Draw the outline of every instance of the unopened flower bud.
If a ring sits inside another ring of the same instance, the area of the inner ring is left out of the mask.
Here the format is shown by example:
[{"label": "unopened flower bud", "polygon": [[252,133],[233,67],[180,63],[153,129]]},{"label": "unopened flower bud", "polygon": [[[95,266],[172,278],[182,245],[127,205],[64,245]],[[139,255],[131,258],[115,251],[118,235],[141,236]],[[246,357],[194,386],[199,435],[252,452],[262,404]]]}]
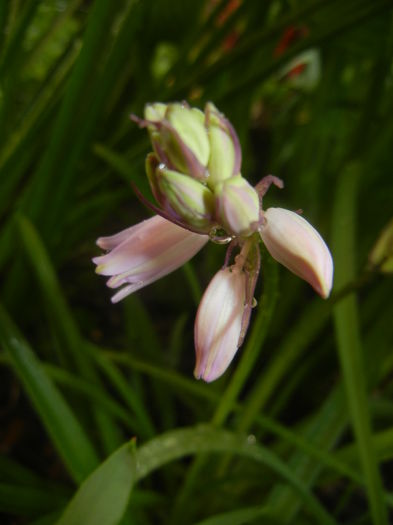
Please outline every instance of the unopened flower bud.
[{"label": "unopened flower bud", "polygon": [[152,104],[147,104],[145,107],[144,113],[144,117],[147,121],[156,122],[160,122],[165,118],[165,114],[168,106],[166,104],[162,103],[154,103]]},{"label": "unopened flower bud", "polygon": [[156,103],[145,106],[145,120],[141,122],[147,126],[155,153],[160,161],[169,168],[204,181],[207,177],[207,166],[210,150],[204,115],[199,109],[189,107],[185,104],[176,103],[167,105]]},{"label": "unopened flower bud", "polygon": [[216,201],[216,219],[228,233],[237,236],[248,236],[256,229],[259,218],[259,207],[260,207],[258,194],[252,186],[241,175],[237,175],[228,179],[221,183],[217,184],[214,190]]},{"label": "unopened flower bud", "polygon": [[323,298],[327,298],[331,291],[333,275],[333,262],[329,249],[320,235],[305,219],[295,212],[280,208],[269,208],[264,214],[265,221],[260,230],[261,237],[268,250],[273,257],[295,274],[309,283]]},{"label": "unopened flower bud", "polygon": [[162,207],[167,211],[174,214],[176,218],[194,228],[210,230],[212,223],[214,200],[214,196],[210,189],[198,181],[188,176],[167,168],[161,164],[156,169],[152,181],[152,189]]},{"label": "unopened flower bud", "polygon": [[213,104],[209,102],[205,107],[206,122],[210,145],[210,155],[208,165],[209,176],[207,180],[208,185],[212,188],[218,183],[240,173],[241,155],[241,151],[237,135],[229,121],[221,114]]},{"label": "unopened flower bud", "polygon": [[194,374],[197,379],[201,378],[208,382],[215,380],[225,372],[237,351],[242,329],[242,323],[246,299],[246,288],[247,282],[245,273],[237,268],[226,268],[218,272],[211,281],[203,296],[197,312],[194,335],[196,354],[196,364]]},{"label": "unopened flower bud", "polygon": [[190,108],[181,104],[170,104],[166,112],[166,118],[176,131],[189,149],[191,150],[198,160],[203,166],[207,166],[210,151],[208,137],[205,125],[205,117],[203,112],[196,108]]}]

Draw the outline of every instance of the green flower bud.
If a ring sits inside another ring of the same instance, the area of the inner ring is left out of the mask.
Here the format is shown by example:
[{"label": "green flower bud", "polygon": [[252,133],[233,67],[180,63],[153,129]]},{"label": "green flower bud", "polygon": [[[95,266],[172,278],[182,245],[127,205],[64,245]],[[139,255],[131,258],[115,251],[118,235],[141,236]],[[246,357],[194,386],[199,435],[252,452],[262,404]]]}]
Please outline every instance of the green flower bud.
[{"label": "green flower bud", "polygon": [[154,150],[160,162],[164,163],[167,167],[203,181],[208,177],[207,166],[210,150],[204,115],[201,111],[195,108],[191,108],[185,104],[175,103],[167,105],[158,103],[145,106],[145,120],[141,121],[148,129]]},{"label": "green flower bud", "polygon": [[180,173],[172,170],[167,169],[164,165],[160,164],[155,170],[154,176],[150,175],[152,190],[163,209],[171,214],[176,218],[194,228],[210,230],[212,225],[212,221],[214,205],[214,196],[210,189],[198,181]]},{"label": "green flower bud", "polygon": [[162,103],[154,103],[152,104],[148,104],[145,106],[144,115],[145,120],[155,122],[160,122],[165,118],[165,114],[168,106],[166,104]]},{"label": "green flower bud", "polygon": [[140,125],[148,129],[155,154],[159,162],[164,164],[169,169],[187,175],[206,184],[213,192],[216,185],[240,173],[241,161],[241,150],[238,138],[232,125],[218,109],[211,103],[206,104],[204,113],[198,109],[189,107],[186,103],[174,103],[168,104],[154,103],[146,105],[143,119],[132,116]]},{"label": "green flower bud", "polygon": [[169,104],[166,114],[167,119],[179,135],[186,145],[194,154],[198,160],[203,166],[207,165],[210,151],[207,133],[205,126],[205,117],[203,112],[196,108],[189,108],[181,104]]},{"label": "green flower bud", "polygon": [[237,175],[217,184],[214,190],[216,205],[216,219],[225,229],[229,234],[237,236],[249,236],[256,230],[259,220],[260,206],[258,194],[254,188],[241,175]]},{"label": "green flower bud", "polygon": [[210,145],[210,155],[208,165],[209,176],[207,182],[210,188],[214,188],[215,185],[239,173],[241,161],[241,149],[235,131],[229,122],[217,109],[210,101],[206,106],[205,110],[207,127]]}]

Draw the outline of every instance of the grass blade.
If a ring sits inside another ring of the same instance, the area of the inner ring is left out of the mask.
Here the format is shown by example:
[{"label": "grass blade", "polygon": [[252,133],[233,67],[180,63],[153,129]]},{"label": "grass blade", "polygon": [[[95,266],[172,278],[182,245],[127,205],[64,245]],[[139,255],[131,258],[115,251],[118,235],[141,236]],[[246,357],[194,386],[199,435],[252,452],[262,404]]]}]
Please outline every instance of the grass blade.
[{"label": "grass blade", "polygon": [[[372,517],[374,525],[388,525],[386,506],[382,494],[382,485],[373,445],[366,389],[366,382],[362,359],[361,339],[359,327],[358,312],[355,294],[352,293],[340,301],[334,308],[334,318],[339,356],[347,395],[348,405],[356,438],[361,463],[365,478]],[[354,163],[347,166],[338,180],[338,185],[334,208],[332,244],[336,270],[335,281],[335,286],[339,287],[352,280],[355,275],[355,236],[357,185],[362,170],[358,164]]]},{"label": "grass blade", "polygon": [[[117,451],[107,460],[88,478],[69,505],[57,525],[78,525],[82,523],[90,525],[115,525],[114,514],[119,519],[118,509],[124,509],[133,484],[169,462],[191,454],[205,452],[232,453],[245,457],[262,464],[270,468],[289,483],[294,488],[321,525],[332,525],[337,522],[327,513],[318,501],[308,490],[292,473],[285,464],[266,448],[259,445],[251,444],[244,437],[208,426],[199,426],[180,429],[166,433],[148,442],[134,453],[130,444],[126,444]],[[107,512],[105,504],[110,506],[112,512]],[[120,500],[116,506],[116,497]],[[91,521],[92,515],[96,521]]]},{"label": "grass blade", "polygon": [[35,515],[48,512],[62,507],[66,504],[67,500],[64,495],[60,496],[56,491],[48,489],[50,487],[30,487],[15,485],[0,483],[0,512],[19,515]]},{"label": "grass blade", "polygon": [[92,444],[63,397],[48,377],[39,361],[30,347],[22,337],[2,306],[0,306],[0,333],[1,341],[14,369],[51,438],[59,454],[62,458],[68,470],[75,481],[79,482],[91,472],[97,464],[98,460],[97,455]]},{"label": "grass blade", "polygon": [[[61,342],[60,346],[64,361],[68,364],[70,355],[72,362],[86,380],[95,385],[97,390],[101,383],[92,361],[88,357],[87,353],[83,352],[85,347],[69,307],[61,289],[55,272],[44,245],[34,227],[26,218],[19,216],[17,221],[20,235],[29,259],[32,265],[47,305],[48,316],[60,337]],[[118,428],[112,420],[109,413],[102,411],[99,404],[94,406],[93,411],[106,453],[110,453],[121,444],[121,436]],[[106,397],[104,392],[102,396]]]}]

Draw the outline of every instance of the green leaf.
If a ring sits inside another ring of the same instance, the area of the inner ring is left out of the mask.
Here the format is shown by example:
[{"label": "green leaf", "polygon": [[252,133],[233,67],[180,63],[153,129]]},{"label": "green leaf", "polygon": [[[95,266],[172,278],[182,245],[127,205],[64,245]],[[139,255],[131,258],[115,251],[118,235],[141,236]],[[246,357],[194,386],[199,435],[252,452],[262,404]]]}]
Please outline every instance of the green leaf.
[{"label": "green leaf", "polygon": [[137,463],[135,457],[134,445],[132,442],[124,445],[114,453],[95,470],[84,482],[55,525],[103,525],[114,525],[118,523],[126,510],[132,487],[135,483]]},{"label": "green leaf", "polygon": [[57,525],[78,525],[82,523],[89,525],[115,525],[121,517],[125,509],[132,487],[135,483],[169,462],[191,454],[211,452],[236,454],[250,459],[268,467],[290,484],[302,499],[309,510],[321,525],[332,525],[336,523],[314,496],[293,474],[287,466],[265,447],[251,443],[244,437],[206,425],[175,430],[164,434],[150,441],[134,452],[130,444],[126,444],[114,453],[86,480],[70,503]]},{"label": "green leaf", "polygon": [[3,346],[17,375],[50,436],[59,454],[62,458],[68,470],[75,481],[79,482],[83,479],[94,469],[98,462],[97,456],[93,446],[74,414],[59,391],[48,377],[39,361],[32,350],[17,329],[2,306],[0,304],[0,339]]}]

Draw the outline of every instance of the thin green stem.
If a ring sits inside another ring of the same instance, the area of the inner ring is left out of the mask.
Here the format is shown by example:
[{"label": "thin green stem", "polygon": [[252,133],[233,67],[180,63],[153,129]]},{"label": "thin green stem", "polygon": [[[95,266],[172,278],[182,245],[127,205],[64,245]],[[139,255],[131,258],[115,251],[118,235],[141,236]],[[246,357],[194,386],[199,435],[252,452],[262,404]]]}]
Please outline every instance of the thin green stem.
[{"label": "thin green stem", "polygon": [[[383,497],[382,484],[372,440],[372,433],[368,408],[366,385],[363,362],[356,296],[352,293],[337,304],[334,309],[334,318],[337,341],[337,347],[345,385],[348,405],[356,438],[360,460],[365,478],[373,525],[387,525],[388,521],[386,507]],[[336,269],[335,286],[340,287],[353,278],[356,272],[355,265],[356,249],[355,238],[357,187],[361,172],[360,164],[352,163],[345,168],[338,181],[333,217],[332,244]]]}]

